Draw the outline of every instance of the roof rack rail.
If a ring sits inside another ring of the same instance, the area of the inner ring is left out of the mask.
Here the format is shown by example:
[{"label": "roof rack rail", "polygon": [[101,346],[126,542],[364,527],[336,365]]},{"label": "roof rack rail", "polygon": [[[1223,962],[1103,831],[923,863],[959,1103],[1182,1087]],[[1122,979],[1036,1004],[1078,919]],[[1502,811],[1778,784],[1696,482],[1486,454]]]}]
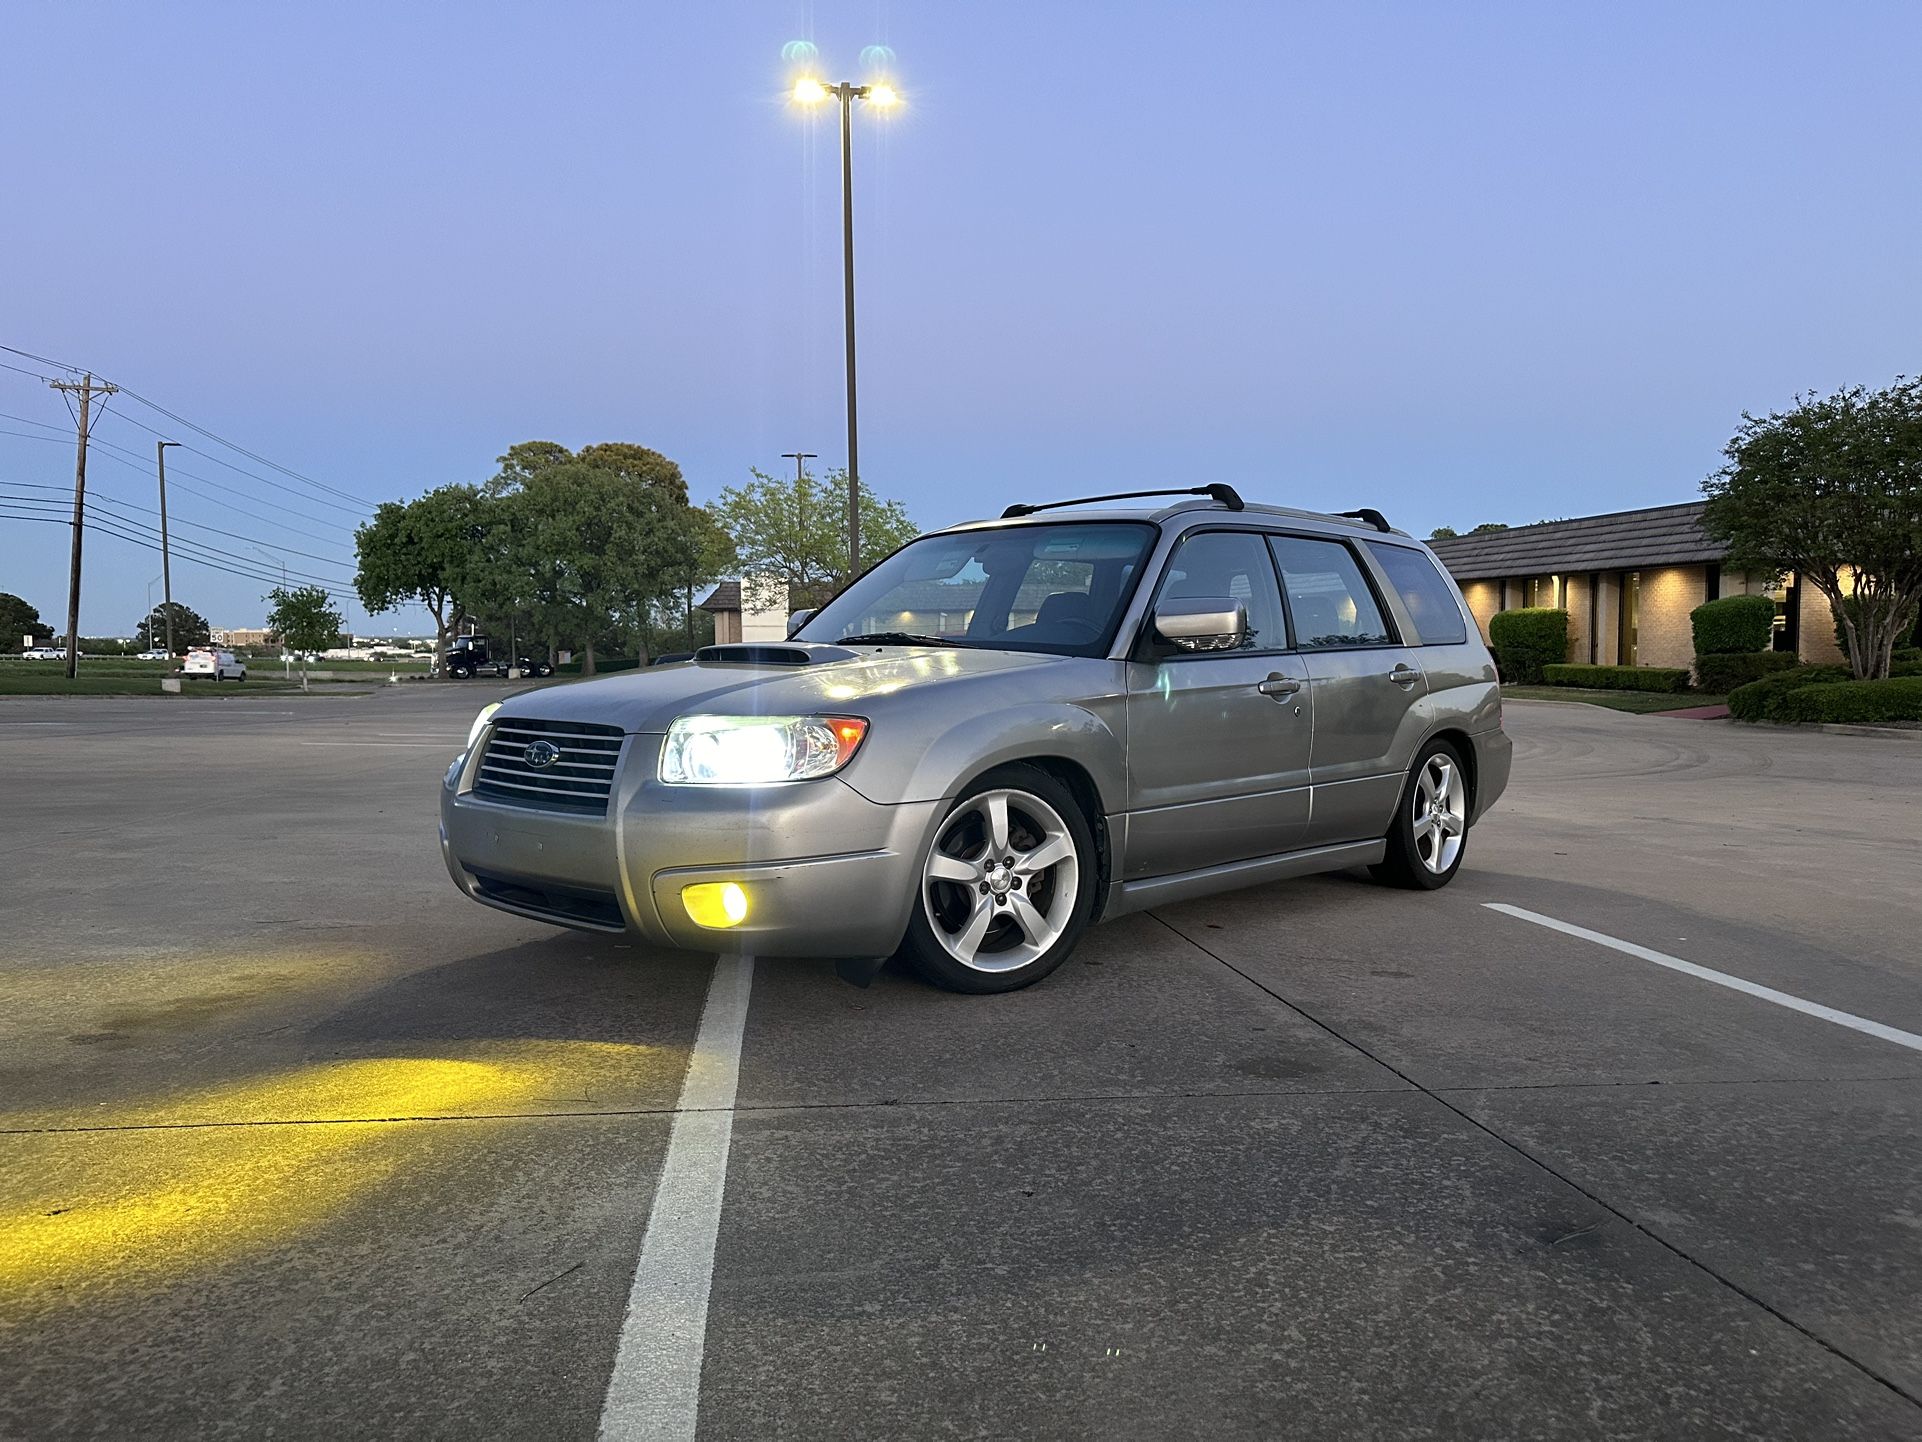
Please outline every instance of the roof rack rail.
[{"label": "roof rack rail", "polygon": [[1014,518],[1042,511],[1102,501],[1181,495],[1207,496],[1235,511],[1245,510],[1245,503],[1233,487],[1220,482],[1191,488],[1158,489],[1090,496],[1039,504],[1018,503],[1007,507],[1002,514],[1002,518]]},{"label": "roof rack rail", "polygon": [[1363,522],[1379,532],[1388,533],[1393,529],[1380,510],[1369,508],[1361,508],[1356,510],[1346,511],[1338,513],[1342,517]]}]

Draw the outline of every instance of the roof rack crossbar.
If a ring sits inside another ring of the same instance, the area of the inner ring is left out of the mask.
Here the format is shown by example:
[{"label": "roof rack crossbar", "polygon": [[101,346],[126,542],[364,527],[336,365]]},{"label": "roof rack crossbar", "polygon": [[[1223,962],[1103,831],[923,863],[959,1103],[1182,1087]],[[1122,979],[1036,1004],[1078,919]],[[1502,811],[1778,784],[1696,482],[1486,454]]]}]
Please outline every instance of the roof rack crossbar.
[{"label": "roof rack crossbar", "polygon": [[1002,518],[1014,518],[1042,511],[1085,504],[1093,502],[1179,495],[1207,496],[1234,511],[1245,509],[1245,503],[1233,487],[1219,482],[1191,488],[1157,489],[1082,497],[1047,503],[1010,505],[1002,512]]},{"label": "roof rack crossbar", "polygon": [[1392,528],[1381,511],[1373,508],[1361,508],[1356,510],[1346,511],[1338,513],[1342,517],[1361,521],[1380,532],[1386,533],[1391,532]]}]

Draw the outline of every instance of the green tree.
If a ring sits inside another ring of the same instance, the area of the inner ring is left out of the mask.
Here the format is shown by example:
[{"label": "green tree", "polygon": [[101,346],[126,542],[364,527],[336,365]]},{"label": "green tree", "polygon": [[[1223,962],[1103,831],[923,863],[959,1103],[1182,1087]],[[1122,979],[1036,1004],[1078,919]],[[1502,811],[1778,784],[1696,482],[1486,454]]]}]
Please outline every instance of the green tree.
[{"label": "green tree", "polygon": [[1479,534],[1506,530],[1510,528],[1507,523],[1499,522],[1484,522],[1472,527],[1469,534]]},{"label": "green tree", "polygon": [[1825,595],[1842,634],[1852,671],[1857,679],[1887,678],[1895,639],[1910,627],[1922,602],[1922,381],[1901,377],[1879,392],[1855,385],[1825,397],[1800,395],[1791,409],[1759,417],[1744,412],[1741,426],[1724,449],[1725,465],[1703,482],[1706,532],[1729,547],[1728,568],[1775,576],[1790,572]]},{"label": "green tree", "polygon": [[[780,480],[751,467],[749,483],[722,491],[713,511],[732,541],[743,569],[780,575],[789,582],[797,606],[818,606],[852,579],[848,571],[847,483],[845,470],[830,471],[819,480],[810,473]],[[864,483],[860,510],[863,560],[870,565],[913,539],[919,533],[901,502],[881,499]]]},{"label": "green tree", "polygon": [[494,499],[474,486],[446,484],[412,501],[381,503],[373,519],[355,532],[358,567],[355,589],[370,612],[388,611],[406,602],[419,602],[433,616],[436,627],[436,655],[442,675],[448,644],[484,587],[489,566],[488,532],[498,521]]},{"label": "green tree", "polygon": [[138,651],[166,645],[168,633],[167,619],[171,607],[173,644],[176,652],[192,647],[209,645],[211,638],[210,626],[205,618],[181,602],[161,603],[137,625],[134,639]]},{"label": "green tree", "polygon": [[36,608],[20,597],[11,593],[0,592],[0,652],[16,653],[24,649],[22,638],[30,636],[32,640],[28,644],[40,644],[44,638],[52,638],[52,628],[41,617]]},{"label": "green tree", "polygon": [[1460,533],[1452,527],[1444,525],[1435,528],[1427,539],[1431,541],[1450,539],[1456,538]]},{"label": "green tree", "polygon": [[477,591],[489,613],[523,615],[551,647],[567,640],[583,649],[583,673],[594,672],[596,654],[629,643],[647,647],[671,598],[686,588],[688,575],[700,568],[703,536],[709,525],[667,485],[640,483],[617,467],[589,465],[576,460],[538,468],[497,489],[495,500],[504,519],[499,545],[490,546],[484,581]]},{"label": "green tree", "polygon": [[284,644],[300,652],[302,656],[303,689],[308,689],[307,654],[334,646],[344,625],[344,617],[332,606],[327,592],[319,587],[309,586],[290,590],[275,588],[264,598],[271,603],[267,618],[267,629],[278,634]]},{"label": "green tree", "polygon": [[682,505],[688,502],[687,486],[679,465],[659,452],[637,444],[625,442],[603,442],[590,445],[575,453],[553,441],[533,441],[516,444],[498,459],[499,471],[486,487],[493,494],[504,494],[522,488],[545,472],[558,467],[576,464],[606,470],[634,484],[655,488]]}]

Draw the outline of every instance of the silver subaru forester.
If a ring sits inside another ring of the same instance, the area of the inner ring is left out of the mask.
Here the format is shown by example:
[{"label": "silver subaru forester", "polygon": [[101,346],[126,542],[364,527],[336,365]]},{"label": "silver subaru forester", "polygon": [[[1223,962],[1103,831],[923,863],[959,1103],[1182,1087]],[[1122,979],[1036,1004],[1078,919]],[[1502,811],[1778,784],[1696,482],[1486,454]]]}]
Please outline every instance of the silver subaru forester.
[{"label": "silver subaru forester", "polygon": [[444,782],[440,835],[448,871],[465,894],[492,907],[569,927],[628,932],[669,947],[835,958],[843,976],[864,982],[897,952],[938,985],[967,992],[1011,991],[1048,975],[1095,920],[1223,890],[1358,865],[1395,886],[1436,889],[1460,868],[1469,830],[1503,792],[1511,765],[1494,665],[1456,588],[1425,547],[1368,510],[1341,517],[1246,504],[1227,486],[1212,486],[1178,494],[1202,497],[1152,510],[1034,505],[920,537],[873,568],[777,642],[709,646],[687,662],[521,693],[483,712]]}]

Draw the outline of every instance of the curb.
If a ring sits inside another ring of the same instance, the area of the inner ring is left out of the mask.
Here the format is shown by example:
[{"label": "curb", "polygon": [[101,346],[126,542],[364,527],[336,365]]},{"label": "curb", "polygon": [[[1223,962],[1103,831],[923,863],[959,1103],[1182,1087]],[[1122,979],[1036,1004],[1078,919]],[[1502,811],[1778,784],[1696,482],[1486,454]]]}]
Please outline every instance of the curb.
[{"label": "curb", "polygon": [[1740,723],[1754,729],[1807,733],[1816,732],[1837,735],[1862,736],[1909,741],[1913,743],[1922,743],[1922,727],[1881,726],[1868,724],[1832,723],[1788,723],[1759,721]]}]

